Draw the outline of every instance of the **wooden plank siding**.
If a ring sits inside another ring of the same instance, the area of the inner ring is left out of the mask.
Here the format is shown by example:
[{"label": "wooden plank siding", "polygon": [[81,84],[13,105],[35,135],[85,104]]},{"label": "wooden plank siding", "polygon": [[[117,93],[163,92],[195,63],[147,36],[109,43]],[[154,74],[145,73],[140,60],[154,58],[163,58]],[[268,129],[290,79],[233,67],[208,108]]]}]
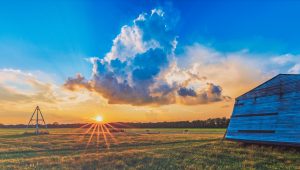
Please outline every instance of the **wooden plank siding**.
[{"label": "wooden plank siding", "polygon": [[236,99],[235,104],[229,125],[225,137],[227,139],[249,142],[272,143],[298,145],[300,145],[300,74],[279,74],[270,80],[244,94]]}]

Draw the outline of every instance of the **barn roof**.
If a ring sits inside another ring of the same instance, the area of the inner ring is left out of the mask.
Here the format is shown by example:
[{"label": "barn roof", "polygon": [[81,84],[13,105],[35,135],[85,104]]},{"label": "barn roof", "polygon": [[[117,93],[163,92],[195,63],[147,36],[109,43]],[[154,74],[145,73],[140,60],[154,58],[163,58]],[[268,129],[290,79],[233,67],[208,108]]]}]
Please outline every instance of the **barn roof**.
[{"label": "barn roof", "polygon": [[289,92],[294,91],[300,91],[300,74],[278,74],[278,75],[260,85],[242,95],[236,98],[237,100],[244,99],[259,97],[271,95],[276,94]]}]

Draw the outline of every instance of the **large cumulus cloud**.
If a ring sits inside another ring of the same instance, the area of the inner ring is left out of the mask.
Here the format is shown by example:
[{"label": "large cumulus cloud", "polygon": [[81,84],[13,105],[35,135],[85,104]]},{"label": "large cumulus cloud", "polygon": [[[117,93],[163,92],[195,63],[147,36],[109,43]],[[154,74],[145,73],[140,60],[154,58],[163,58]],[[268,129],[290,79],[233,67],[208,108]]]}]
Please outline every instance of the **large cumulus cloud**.
[{"label": "large cumulus cloud", "polygon": [[113,44],[110,51],[102,58],[91,58],[90,60],[93,64],[93,72],[91,80],[87,80],[79,74],[73,78],[69,78],[66,82],[64,86],[72,91],[83,87],[100,94],[107,99],[110,104],[153,105],[159,105],[179,103],[184,104],[201,104],[229,99],[229,97],[223,96],[221,87],[210,82],[207,78],[191,72],[187,69],[183,69],[178,66],[176,57],[174,53],[177,44],[176,35],[173,30],[174,20],[167,18],[165,13],[160,9],[155,9],[148,13],[144,13],[140,15],[129,25],[123,26],[119,35],[113,40]]}]

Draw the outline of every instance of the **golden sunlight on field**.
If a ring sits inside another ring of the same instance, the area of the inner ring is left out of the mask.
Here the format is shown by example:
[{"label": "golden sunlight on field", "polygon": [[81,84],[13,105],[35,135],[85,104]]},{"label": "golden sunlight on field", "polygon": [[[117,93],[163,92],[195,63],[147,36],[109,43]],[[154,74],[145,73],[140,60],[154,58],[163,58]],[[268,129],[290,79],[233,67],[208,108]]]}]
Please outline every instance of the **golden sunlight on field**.
[{"label": "golden sunlight on field", "polygon": [[[295,169],[300,168],[299,151],[292,149],[287,149],[283,150],[279,148],[268,146],[259,146],[255,145],[243,146],[236,143],[221,140],[226,129],[157,129],[125,129],[125,132],[111,132],[114,138],[111,137],[106,130],[100,130],[101,134],[91,138],[91,134],[95,133],[93,129],[86,133],[88,128],[74,129],[61,128],[59,129],[50,129],[50,135],[23,135],[24,129],[0,129],[0,169],[244,169],[271,169],[275,168],[284,169]],[[101,129],[101,125],[95,125]]]}]

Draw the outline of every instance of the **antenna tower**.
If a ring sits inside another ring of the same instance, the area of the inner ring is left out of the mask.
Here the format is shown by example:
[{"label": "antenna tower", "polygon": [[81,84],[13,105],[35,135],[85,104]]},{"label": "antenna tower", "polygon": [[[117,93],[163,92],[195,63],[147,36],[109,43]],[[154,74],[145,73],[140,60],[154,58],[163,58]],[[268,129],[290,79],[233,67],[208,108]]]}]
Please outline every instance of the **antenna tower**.
[{"label": "antenna tower", "polygon": [[28,129],[31,124],[31,123],[35,123],[32,125],[35,125],[35,134],[37,135],[41,133],[42,132],[38,129],[40,128],[39,125],[45,125],[46,130],[47,128],[47,124],[46,124],[42,113],[39,107],[40,106],[36,106],[36,107],[28,123],[27,128]]}]

